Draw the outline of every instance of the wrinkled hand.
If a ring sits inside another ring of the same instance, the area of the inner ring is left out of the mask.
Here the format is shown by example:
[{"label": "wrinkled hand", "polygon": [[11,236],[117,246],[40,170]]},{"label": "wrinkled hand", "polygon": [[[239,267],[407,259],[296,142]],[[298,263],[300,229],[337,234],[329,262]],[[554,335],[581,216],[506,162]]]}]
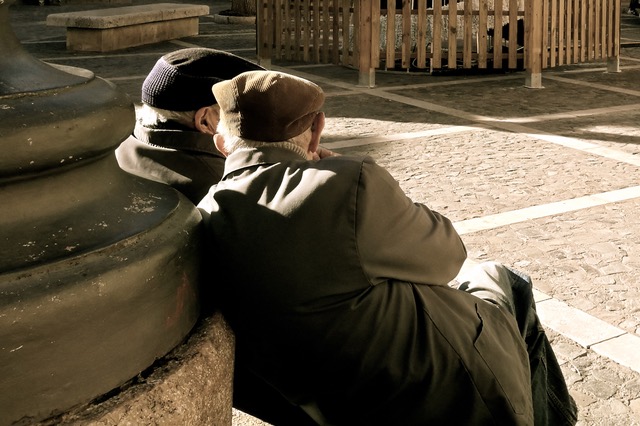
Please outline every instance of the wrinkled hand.
[{"label": "wrinkled hand", "polygon": [[318,160],[334,156],[339,156],[340,154],[334,152],[328,149],[322,147],[318,147],[317,151],[312,154],[313,156],[313,160]]}]

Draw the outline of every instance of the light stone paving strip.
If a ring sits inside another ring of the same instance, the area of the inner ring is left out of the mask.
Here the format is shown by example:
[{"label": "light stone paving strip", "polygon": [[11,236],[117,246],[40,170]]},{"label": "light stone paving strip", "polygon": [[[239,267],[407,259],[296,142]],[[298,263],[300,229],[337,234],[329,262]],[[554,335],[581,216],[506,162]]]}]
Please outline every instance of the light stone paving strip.
[{"label": "light stone paving strip", "polygon": [[556,74],[551,73],[545,76],[545,79],[558,81],[561,82],[580,86],[584,86],[590,89],[590,90],[597,89],[613,92],[631,95],[636,96],[640,96],[640,91],[621,88],[604,85],[591,82],[588,82],[571,79],[564,77],[562,77]]},{"label": "light stone paving strip", "polygon": [[[631,369],[640,373],[640,338],[536,290],[534,294],[539,316],[545,326],[571,339],[580,345]],[[473,121],[501,129],[525,134],[530,137],[580,151],[633,165],[640,166],[640,159],[636,156],[578,139],[537,132],[516,123],[581,116],[611,114],[638,109],[638,104],[608,108],[600,108],[560,114],[536,116],[522,119],[497,120],[493,118],[480,116],[395,94],[388,93],[389,88],[383,89],[366,89],[365,93],[382,98]],[[640,186],[626,188],[557,202],[534,206],[513,211],[456,222],[454,226],[461,235],[468,233],[491,229],[519,222],[636,198],[640,198]],[[333,142],[325,145],[331,149],[352,147],[385,142],[390,142],[443,134],[467,131],[474,128],[466,126],[456,126],[448,128],[418,132]],[[640,96],[640,91],[615,88],[598,84],[599,89]],[[552,75],[544,77],[567,83],[594,87],[590,84]],[[465,269],[475,263],[471,260],[466,262]]]},{"label": "light stone paving strip", "polygon": [[503,226],[525,221],[559,214],[597,206],[631,199],[640,197],[640,186],[636,186],[578,198],[534,206],[508,212],[502,213],[461,221],[455,223],[456,230],[462,235],[469,233],[492,229]]},{"label": "light stone paving strip", "polygon": [[470,131],[475,129],[478,127],[458,126],[444,128],[432,129],[424,131],[414,132],[409,132],[397,134],[352,139],[341,141],[335,141],[321,144],[328,149],[336,149],[360,146],[368,145],[386,142],[393,142],[442,135]]},{"label": "light stone paving strip", "polygon": [[546,114],[534,116],[501,119],[496,121],[508,122],[521,124],[541,121],[560,120],[582,117],[624,112],[631,111],[636,111],[640,108],[640,104],[630,104],[632,105],[627,105],[590,109],[579,111],[575,111],[551,114]]}]

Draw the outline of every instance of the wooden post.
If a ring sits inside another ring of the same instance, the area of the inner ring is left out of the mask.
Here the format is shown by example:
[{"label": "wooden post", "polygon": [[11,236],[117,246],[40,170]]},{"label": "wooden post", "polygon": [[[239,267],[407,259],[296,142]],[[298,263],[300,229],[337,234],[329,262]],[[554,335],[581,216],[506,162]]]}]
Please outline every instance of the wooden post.
[{"label": "wooden post", "polygon": [[418,0],[417,40],[416,42],[417,50],[417,69],[426,69],[427,45],[427,0]]},{"label": "wooden post", "polygon": [[487,0],[479,0],[479,17],[477,38],[477,42],[476,42],[478,58],[477,60],[479,69],[487,69],[487,38],[488,16],[488,4]]},{"label": "wooden post", "polygon": [[613,27],[609,30],[613,33],[611,50],[609,50],[610,54],[607,55],[607,72],[620,72],[620,38],[621,14],[620,1],[615,0],[613,3],[612,13],[613,19]]},{"label": "wooden post", "polygon": [[396,23],[395,19],[396,15],[396,5],[395,1],[387,1],[387,8],[386,49],[386,54],[385,69],[387,70],[395,68],[395,31]]},{"label": "wooden post", "polygon": [[463,68],[470,69],[472,63],[473,41],[472,32],[473,34],[472,21],[472,11],[473,5],[471,1],[468,0],[464,2],[463,9]]},{"label": "wooden post", "polygon": [[525,7],[525,15],[526,37],[527,53],[528,57],[526,61],[527,63],[525,83],[525,87],[536,88],[543,88],[541,76],[542,64],[542,38],[543,28],[545,24],[542,20],[542,0],[529,0]]},{"label": "wooden post", "polygon": [[257,0],[256,17],[257,45],[257,63],[267,69],[271,68],[271,62],[272,30],[268,22],[268,14],[269,2],[265,0]]},{"label": "wooden post", "polygon": [[[354,56],[350,55],[350,38],[352,34],[355,40],[357,32],[353,27],[352,29],[351,10],[351,0],[341,0],[342,16],[341,38],[342,40],[342,54],[341,65],[352,65],[354,60]],[[354,27],[357,23],[353,22]]]},{"label": "wooden post", "polygon": [[358,0],[357,5],[359,9],[359,18],[358,22],[359,30],[359,62],[358,60],[359,77],[358,86],[375,87],[375,70],[372,59],[372,41],[373,31],[372,26],[373,18],[372,20],[373,5],[371,0]]},{"label": "wooden post", "polygon": [[450,1],[448,7],[449,5],[448,18],[448,55],[447,62],[449,70],[456,70],[457,66],[457,32],[458,28],[457,21],[457,1]]},{"label": "wooden post", "polygon": [[402,23],[401,52],[401,67],[409,71],[411,60],[411,47],[412,41],[411,28],[412,2],[409,0],[403,0],[402,9]]},{"label": "wooden post", "polygon": [[494,31],[493,38],[493,69],[499,69],[503,67],[503,55],[502,42],[503,34],[502,36],[503,14],[503,4],[502,0],[494,0],[494,22],[493,27]]},{"label": "wooden post", "polygon": [[430,72],[433,73],[434,69],[440,69],[442,65],[442,16],[442,6],[440,1],[433,2],[433,19],[431,50],[432,57],[430,63]]}]

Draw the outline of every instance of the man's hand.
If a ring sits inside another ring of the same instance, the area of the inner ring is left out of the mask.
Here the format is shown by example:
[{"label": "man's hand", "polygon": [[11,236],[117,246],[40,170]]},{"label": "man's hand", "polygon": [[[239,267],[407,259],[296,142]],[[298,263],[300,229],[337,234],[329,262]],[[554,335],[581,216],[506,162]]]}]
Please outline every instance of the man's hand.
[{"label": "man's hand", "polygon": [[313,160],[318,160],[329,157],[335,156],[339,156],[340,154],[334,152],[328,149],[319,146],[316,152],[313,153]]}]

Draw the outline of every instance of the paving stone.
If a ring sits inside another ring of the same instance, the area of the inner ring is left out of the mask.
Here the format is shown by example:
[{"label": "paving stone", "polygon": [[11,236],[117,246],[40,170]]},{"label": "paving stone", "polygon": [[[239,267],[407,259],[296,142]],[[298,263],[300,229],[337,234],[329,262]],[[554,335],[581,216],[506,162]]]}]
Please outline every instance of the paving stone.
[{"label": "paving stone", "polygon": [[621,364],[640,372],[640,337],[632,334],[627,334],[599,343],[593,346],[593,350],[600,354],[612,359]]},{"label": "paving stone", "polygon": [[576,403],[579,407],[586,407],[592,404],[598,400],[594,397],[580,391],[573,391],[572,390],[571,395],[574,399]]}]

